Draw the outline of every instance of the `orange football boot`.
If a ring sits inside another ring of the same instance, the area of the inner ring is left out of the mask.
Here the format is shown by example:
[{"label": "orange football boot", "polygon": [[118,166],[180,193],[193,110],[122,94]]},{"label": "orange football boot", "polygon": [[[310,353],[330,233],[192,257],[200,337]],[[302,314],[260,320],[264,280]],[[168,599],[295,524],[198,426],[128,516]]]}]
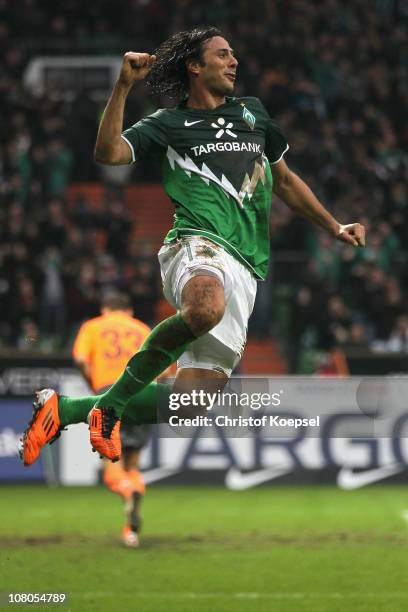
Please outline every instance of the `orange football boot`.
[{"label": "orange football boot", "polygon": [[121,454],[120,421],[112,408],[104,408],[94,407],[90,412],[88,416],[90,433],[90,441],[94,451],[98,452],[102,456],[114,462],[119,461]]},{"label": "orange football boot", "polygon": [[53,443],[60,435],[60,421],[58,413],[58,397],[56,392],[52,389],[45,389],[36,392],[33,404],[33,415],[23,435],[22,442],[22,447],[20,451],[20,456],[25,466],[30,466],[38,459],[41,449],[47,443]]},{"label": "orange football boot", "polygon": [[129,525],[125,525],[122,530],[122,541],[126,548],[138,548],[140,544],[139,539],[137,532],[133,531]]}]

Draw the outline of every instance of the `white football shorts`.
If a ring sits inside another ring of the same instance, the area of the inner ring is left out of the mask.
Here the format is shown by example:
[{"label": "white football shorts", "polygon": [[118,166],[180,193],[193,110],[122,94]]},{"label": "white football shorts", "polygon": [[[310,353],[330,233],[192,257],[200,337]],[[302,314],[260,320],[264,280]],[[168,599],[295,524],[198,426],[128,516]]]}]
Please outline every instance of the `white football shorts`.
[{"label": "white football shorts", "polygon": [[240,360],[246,343],[248,320],[253,310],[256,294],[257,282],[248,269],[246,268],[219,245],[208,239],[200,236],[188,236],[171,241],[163,245],[158,254],[165,297],[174,308],[180,311],[182,290],[190,279],[198,275],[210,275],[216,277],[223,284],[225,293],[225,313],[219,324],[192,343],[187,351],[182,354],[178,361],[178,368],[197,368],[208,369],[222,372],[229,376]]}]

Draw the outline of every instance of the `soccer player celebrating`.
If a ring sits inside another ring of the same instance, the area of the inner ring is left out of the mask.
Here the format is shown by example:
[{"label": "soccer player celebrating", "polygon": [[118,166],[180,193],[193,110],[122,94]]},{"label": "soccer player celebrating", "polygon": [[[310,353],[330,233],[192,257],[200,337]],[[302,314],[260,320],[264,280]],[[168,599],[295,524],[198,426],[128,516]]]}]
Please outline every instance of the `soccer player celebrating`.
[{"label": "soccer player celebrating", "polygon": [[[129,52],[124,55],[121,71],[101,120],[95,148],[95,160],[107,164],[128,164],[143,158],[160,161],[162,167],[164,187],[175,208],[174,223],[159,254],[165,296],[178,312],[154,328],[139,352],[130,359],[124,372],[107,392],[95,398],[59,398],[51,389],[41,393],[35,405],[33,417],[24,435],[22,454],[26,466],[36,460],[43,445],[55,438],[66,424],[89,420],[91,445],[102,455],[114,461],[119,459],[121,452],[119,429],[123,413],[138,422],[142,419],[156,421],[157,396],[169,392],[152,381],[173,362],[179,360],[173,391],[180,392],[199,387],[209,391],[223,389],[245,346],[247,325],[254,304],[257,281],[265,278],[269,255],[269,218],[272,191],[291,208],[343,242],[356,246],[364,246],[364,227],[358,223],[343,226],[326,210],[309,188],[287,165],[283,158],[289,146],[280,130],[257,98],[233,98],[238,62],[229,43],[216,28],[205,28],[177,33],[162,44],[154,54]],[[123,132],[123,116],[126,98],[134,84],[146,77],[153,91],[179,98],[178,107],[157,111]]]}]

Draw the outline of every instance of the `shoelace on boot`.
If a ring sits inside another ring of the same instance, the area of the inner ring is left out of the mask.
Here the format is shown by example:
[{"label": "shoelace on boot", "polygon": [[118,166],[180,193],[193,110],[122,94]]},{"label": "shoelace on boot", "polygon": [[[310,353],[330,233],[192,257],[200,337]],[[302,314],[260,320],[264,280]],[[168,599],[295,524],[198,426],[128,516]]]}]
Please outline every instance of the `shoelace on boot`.
[{"label": "shoelace on boot", "polygon": [[105,438],[110,438],[113,429],[118,419],[113,408],[103,408],[102,411],[102,436]]}]

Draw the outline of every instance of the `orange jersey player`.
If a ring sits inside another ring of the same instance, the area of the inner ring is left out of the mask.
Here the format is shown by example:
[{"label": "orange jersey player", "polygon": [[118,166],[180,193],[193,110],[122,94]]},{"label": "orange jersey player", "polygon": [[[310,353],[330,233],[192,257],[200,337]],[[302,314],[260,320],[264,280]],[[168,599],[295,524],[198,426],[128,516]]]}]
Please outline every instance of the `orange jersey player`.
[{"label": "orange jersey player", "polygon": [[83,323],[74,342],[73,351],[73,358],[94,392],[98,393],[102,389],[113,384],[124,370],[130,357],[137,352],[150,332],[150,328],[140,320],[133,318],[129,302],[126,297],[112,294],[105,299],[102,308],[102,314]]},{"label": "orange jersey player", "polygon": [[[101,393],[111,386],[124,370],[130,357],[139,350],[150,331],[149,327],[140,320],[133,318],[130,302],[127,296],[115,293],[106,296],[102,303],[101,315],[84,322],[80,328],[73,346],[73,359],[95,394]],[[125,421],[121,427],[122,457],[119,463],[104,462],[104,482],[113,491],[119,494],[124,500],[127,519],[122,534],[124,545],[131,547],[138,547],[140,524],[140,503],[145,490],[144,480],[139,468],[139,457],[141,449],[147,442],[149,429],[147,425],[136,426]]]}]

